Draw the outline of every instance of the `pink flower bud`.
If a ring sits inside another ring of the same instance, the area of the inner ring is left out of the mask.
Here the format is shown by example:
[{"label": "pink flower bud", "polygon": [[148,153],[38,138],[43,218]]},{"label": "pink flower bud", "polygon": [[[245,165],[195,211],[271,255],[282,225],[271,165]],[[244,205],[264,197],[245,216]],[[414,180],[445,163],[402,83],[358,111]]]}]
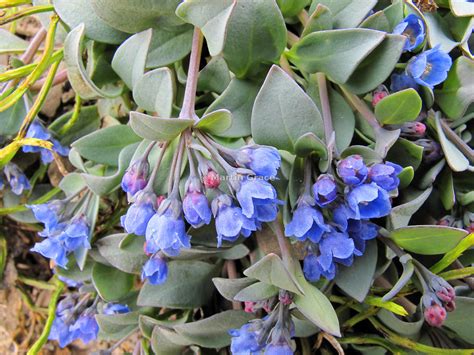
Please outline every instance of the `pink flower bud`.
[{"label": "pink flower bud", "polygon": [[246,301],[244,302],[245,306],[244,311],[247,313],[255,313],[256,311],[256,307],[255,309],[256,302],[248,301]]},{"label": "pink flower bud", "polygon": [[427,323],[432,326],[435,327],[441,327],[444,322],[446,318],[446,310],[441,306],[434,302],[431,306],[426,308],[424,312],[424,317]]},{"label": "pink flower bud", "polygon": [[379,102],[389,94],[383,91],[378,91],[380,92],[374,92],[372,100],[372,105],[375,107],[378,103]]},{"label": "pink flower bud", "polygon": [[203,183],[206,188],[215,189],[213,188],[218,188],[220,184],[220,179],[219,174],[215,171],[213,170],[209,170],[207,174],[203,177]]},{"label": "pink flower bud", "polygon": [[447,303],[450,302],[454,301],[455,297],[455,292],[453,288],[442,288],[436,292],[436,294],[440,300]]}]

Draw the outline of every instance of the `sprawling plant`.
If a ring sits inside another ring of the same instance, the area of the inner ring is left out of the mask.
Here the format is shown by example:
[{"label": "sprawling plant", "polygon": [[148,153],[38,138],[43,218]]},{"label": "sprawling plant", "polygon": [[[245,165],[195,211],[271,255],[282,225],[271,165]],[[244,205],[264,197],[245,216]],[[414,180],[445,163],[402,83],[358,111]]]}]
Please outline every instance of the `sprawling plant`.
[{"label": "sprawling plant", "polygon": [[[325,352],[468,354],[473,353],[474,281],[473,236],[474,211],[473,172],[474,63],[471,51],[474,9],[473,1],[329,0],[64,0],[0,1],[5,11],[0,23],[11,26],[0,30],[0,51],[9,55],[9,64],[1,71],[0,121],[3,206],[0,213],[22,225],[42,224],[31,251],[49,259],[54,275],[47,283],[28,283],[54,290],[44,331],[29,353],[37,353],[49,338],[64,347],[79,339],[86,343],[98,338],[116,342],[110,351],[129,338],[137,339],[136,351],[169,355],[229,348],[232,354],[283,354]],[[59,117],[48,118],[40,112],[53,86],[68,82],[75,94],[73,107],[65,105]],[[15,21],[37,13],[43,26],[29,42],[15,35]]]}]

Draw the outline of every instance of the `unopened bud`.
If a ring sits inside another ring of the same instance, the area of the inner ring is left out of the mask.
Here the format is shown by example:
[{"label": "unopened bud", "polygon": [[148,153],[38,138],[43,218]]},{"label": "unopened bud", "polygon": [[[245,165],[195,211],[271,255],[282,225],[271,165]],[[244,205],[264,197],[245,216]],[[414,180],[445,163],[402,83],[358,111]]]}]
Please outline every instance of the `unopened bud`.
[{"label": "unopened bud", "polygon": [[256,311],[256,302],[248,301],[246,301],[244,302],[245,306],[244,311],[247,313],[255,313]]},{"label": "unopened bud", "polygon": [[445,304],[445,308],[447,312],[451,312],[455,310],[456,308],[455,302],[454,301],[450,301]]},{"label": "unopened bud", "polygon": [[203,178],[203,183],[206,188],[213,189],[218,188],[220,184],[220,178],[219,174],[215,171],[213,170],[209,170],[205,176]]},{"label": "unopened bud", "polygon": [[430,139],[418,139],[418,140],[414,142],[418,145],[422,146],[424,148],[423,153],[423,160],[428,163],[430,163],[437,160],[442,157],[442,153],[441,146],[436,142]]},{"label": "unopened bud", "polygon": [[426,308],[424,312],[424,317],[427,323],[432,326],[435,327],[441,327],[443,324],[446,318],[446,310],[441,306],[434,302],[431,306]]},{"label": "unopened bud", "polygon": [[407,137],[410,138],[421,138],[425,135],[426,129],[426,125],[420,122],[407,122],[402,125],[401,130],[401,136]]},{"label": "unopened bud", "polygon": [[372,104],[374,107],[384,98],[388,95],[388,93],[384,91],[377,91],[379,92],[374,92],[372,100]]}]

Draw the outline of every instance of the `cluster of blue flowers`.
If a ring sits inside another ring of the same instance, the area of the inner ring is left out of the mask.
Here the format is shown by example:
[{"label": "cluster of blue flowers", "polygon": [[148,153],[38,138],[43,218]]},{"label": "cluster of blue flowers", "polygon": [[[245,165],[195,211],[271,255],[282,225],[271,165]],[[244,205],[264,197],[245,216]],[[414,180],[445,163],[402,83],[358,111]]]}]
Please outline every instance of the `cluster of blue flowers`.
[{"label": "cluster of blue flowers", "polygon": [[[68,156],[69,152],[69,148],[63,146],[57,139],[53,138],[52,133],[45,128],[40,122],[36,120],[30,126],[26,134],[26,138],[34,138],[49,141],[53,144],[53,150],[62,156]],[[51,163],[54,159],[53,152],[45,148],[34,146],[23,146],[22,148],[23,152],[30,153],[40,153],[41,161],[45,164]]]},{"label": "cluster of blue flowers", "polygon": [[80,248],[90,249],[89,237],[90,233],[90,224],[85,215],[81,212],[86,205],[87,201],[87,194],[77,202],[71,203],[71,199],[61,200],[54,200],[45,204],[33,205],[28,206],[32,211],[36,219],[40,222],[44,224],[44,230],[38,234],[45,239],[34,246],[31,250],[39,253],[55,262],[59,267],[66,268],[68,261],[68,254],[75,251]]},{"label": "cluster of blue flowers", "polygon": [[[429,50],[425,51],[411,58],[406,67],[405,72],[400,74],[394,73],[391,77],[391,91],[398,91],[409,88],[418,89],[419,85],[427,87],[431,89],[446,80],[448,72],[452,64],[452,61],[449,55],[441,50],[440,51],[439,45]],[[394,28],[393,33],[403,35],[407,37],[404,47],[404,51],[413,52],[420,48],[425,39],[426,35],[425,25],[422,19],[414,14],[410,14],[399,24]]]},{"label": "cluster of blue flowers", "polygon": [[[11,163],[6,164],[3,170],[3,174],[4,174],[7,182],[10,186],[12,192],[17,195],[21,195],[25,190],[30,190],[31,186],[28,179],[21,169],[15,164],[10,162]],[[5,183],[2,176],[0,174],[0,190],[3,190],[5,186]]]},{"label": "cluster of blue flowers", "polygon": [[[97,307],[95,303],[89,307],[85,306],[85,302],[81,301],[77,302],[78,297],[78,293],[72,293],[58,303],[56,311],[56,316],[53,322],[49,336],[49,339],[58,341],[60,347],[63,348],[76,340],[80,339],[86,344],[96,339],[99,331],[99,327],[95,317],[97,311]],[[106,304],[103,308],[102,313],[108,315],[122,313],[126,313],[130,311],[127,305],[115,304]]]},{"label": "cluster of blue flowers", "polygon": [[332,279],[336,276],[337,262],[346,266],[352,265],[355,256],[361,256],[365,251],[366,241],[375,238],[378,233],[378,227],[370,219],[383,217],[389,215],[391,208],[391,202],[389,192],[396,189],[400,182],[398,176],[402,169],[399,165],[388,162],[375,164],[370,167],[366,166],[361,156],[353,155],[339,161],[337,165],[337,173],[340,180],[329,174],[321,175],[312,186],[311,191],[305,191],[299,200],[291,222],[286,225],[285,232],[286,236],[293,237],[307,245],[307,254],[304,260],[304,273],[306,278],[311,281],[316,281],[322,276],[328,279]]},{"label": "cluster of blue flowers", "polygon": [[[278,212],[277,206],[280,202],[275,189],[267,180],[275,178],[281,159],[276,149],[262,146],[247,146],[235,151],[222,153],[216,161],[221,161],[228,176],[227,182],[230,193],[226,193],[219,188],[221,182],[214,166],[197,151],[193,153],[188,149],[188,159],[190,166],[190,175],[185,185],[183,200],[181,199],[177,182],[167,197],[157,196],[153,189],[153,173],[149,174],[148,151],[143,157],[131,163],[122,180],[122,189],[128,194],[131,205],[120,221],[127,232],[146,237],[145,252],[151,257],[143,267],[142,278],[153,284],[163,283],[167,276],[166,257],[177,256],[182,248],[191,248],[190,237],[187,233],[186,223],[195,228],[210,224],[213,215],[217,234],[217,243],[219,247],[223,240],[234,241],[240,236],[249,237],[252,232],[260,229],[262,223],[275,220]],[[194,153],[199,161],[198,169],[194,165]],[[213,198],[210,204],[208,196],[212,194]],[[217,148],[213,153],[218,154]],[[213,142],[209,137],[208,142]]]},{"label": "cluster of blue flowers", "polygon": [[295,327],[290,314],[289,308],[292,302],[287,292],[280,292],[280,301],[265,318],[253,320],[245,324],[239,329],[231,329],[228,333],[232,336],[231,347],[231,351],[233,355],[256,354],[260,354],[263,350],[264,354],[273,355],[290,355],[294,353],[295,344],[292,339],[295,335]]}]

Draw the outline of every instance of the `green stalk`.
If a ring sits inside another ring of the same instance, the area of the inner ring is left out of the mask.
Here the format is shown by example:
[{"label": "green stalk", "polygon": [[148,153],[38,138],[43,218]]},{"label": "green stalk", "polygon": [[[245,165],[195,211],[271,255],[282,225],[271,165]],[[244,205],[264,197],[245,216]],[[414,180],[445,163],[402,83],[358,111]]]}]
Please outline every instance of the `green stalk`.
[{"label": "green stalk", "polygon": [[4,8],[20,6],[21,5],[31,4],[33,2],[30,0],[0,0],[0,8]]},{"label": "green stalk", "polygon": [[0,26],[4,25],[10,22],[18,20],[24,17],[30,16],[34,14],[39,13],[45,12],[54,11],[54,6],[52,5],[38,5],[40,6],[35,6],[23,8],[20,10],[12,14],[1,19],[0,20]]},{"label": "green stalk", "polygon": [[73,112],[70,118],[64,125],[60,130],[58,134],[63,135],[69,131],[74,125],[78,119],[79,117],[82,105],[82,100],[80,96],[76,94],[75,98],[75,102],[73,110]]},{"label": "green stalk", "polygon": [[56,288],[51,297],[48,308],[48,317],[44,328],[40,336],[36,342],[35,342],[27,353],[27,355],[34,355],[38,354],[48,339],[54,319],[55,319],[58,300],[65,285],[60,281],[56,279]]}]

